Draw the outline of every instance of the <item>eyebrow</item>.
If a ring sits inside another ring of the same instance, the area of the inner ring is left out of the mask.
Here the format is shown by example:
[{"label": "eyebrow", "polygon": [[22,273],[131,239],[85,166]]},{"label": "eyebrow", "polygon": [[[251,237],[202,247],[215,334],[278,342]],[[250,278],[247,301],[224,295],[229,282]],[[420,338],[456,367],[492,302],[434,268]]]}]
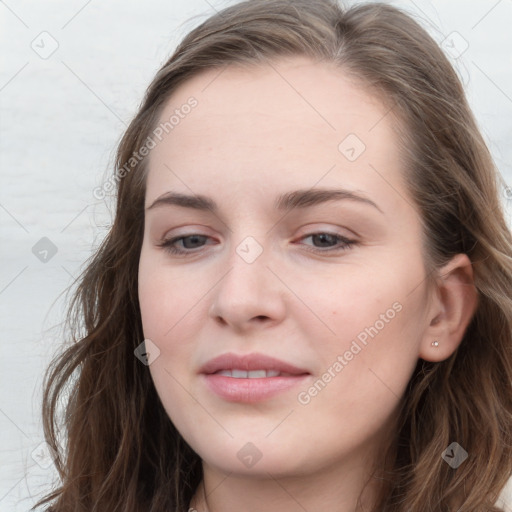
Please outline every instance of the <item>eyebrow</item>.
[{"label": "eyebrow", "polygon": [[[274,209],[281,211],[289,211],[296,208],[306,208],[321,204],[329,201],[342,200],[349,200],[372,206],[382,213],[383,212],[376,203],[368,198],[351,191],[343,189],[308,189],[306,190],[298,190],[285,193],[279,196],[274,203]],[[218,206],[213,199],[203,195],[190,195],[174,192],[167,192],[156,199],[146,210],[150,210],[157,207],[174,205],[204,211],[211,211],[215,213],[219,210]]]}]

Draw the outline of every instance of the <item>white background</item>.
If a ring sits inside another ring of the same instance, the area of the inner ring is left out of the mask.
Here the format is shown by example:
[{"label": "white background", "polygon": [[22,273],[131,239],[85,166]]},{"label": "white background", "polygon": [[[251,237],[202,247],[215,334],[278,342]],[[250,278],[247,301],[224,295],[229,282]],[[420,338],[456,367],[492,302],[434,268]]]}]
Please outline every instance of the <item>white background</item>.
[{"label": "white background", "polygon": [[[111,219],[106,203],[94,199],[92,192],[110,171],[116,144],[137,107],[151,78],[179,41],[191,29],[217,10],[232,3],[209,0],[156,0],[136,2],[76,0],[44,2],[0,0],[2,58],[0,74],[0,138],[2,185],[0,192],[1,265],[0,274],[0,314],[2,334],[0,405],[0,512],[25,512],[47,489],[54,475],[53,467],[43,469],[31,455],[43,440],[40,416],[42,373],[62,341],[60,327],[67,302],[63,292],[71,285],[92,250],[103,237]],[[405,0],[390,2],[415,14],[440,44],[449,34],[457,52],[470,45],[459,58],[450,57],[467,87],[469,99],[498,166],[508,186],[512,184],[512,0],[433,0]],[[48,237],[58,250],[45,264],[33,254],[32,247],[43,237]],[[59,46],[51,56],[44,55],[54,44]]]}]

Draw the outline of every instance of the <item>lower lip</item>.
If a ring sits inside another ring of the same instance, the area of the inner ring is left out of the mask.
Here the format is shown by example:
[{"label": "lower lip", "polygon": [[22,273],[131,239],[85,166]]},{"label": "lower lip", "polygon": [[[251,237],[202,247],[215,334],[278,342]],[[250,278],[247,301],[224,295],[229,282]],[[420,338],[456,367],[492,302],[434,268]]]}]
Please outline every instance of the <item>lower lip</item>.
[{"label": "lower lip", "polygon": [[309,374],[293,376],[258,378],[235,378],[217,374],[203,374],[207,385],[212,391],[225,400],[233,402],[241,402],[250,403],[264,400],[286,391],[304,382]]}]

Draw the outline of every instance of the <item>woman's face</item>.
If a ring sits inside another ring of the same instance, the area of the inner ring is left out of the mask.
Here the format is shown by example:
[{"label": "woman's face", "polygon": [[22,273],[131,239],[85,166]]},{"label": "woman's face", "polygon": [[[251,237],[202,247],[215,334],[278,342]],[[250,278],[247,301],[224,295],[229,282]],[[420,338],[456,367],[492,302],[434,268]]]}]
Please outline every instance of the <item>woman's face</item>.
[{"label": "woman's face", "polygon": [[246,474],[298,475],[351,463],[364,467],[386,444],[400,401],[417,362],[429,323],[429,301],[422,255],[420,219],[405,188],[394,120],[388,109],[339,69],[297,57],[252,69],[209,70],[184,83],[169,100],[160,119],[162,124],[149,155],[144,236],[139,268],[139,294],[144,334],[160,351],[149,368],[161,401],[174,425],[207,465],[222,471]]}]

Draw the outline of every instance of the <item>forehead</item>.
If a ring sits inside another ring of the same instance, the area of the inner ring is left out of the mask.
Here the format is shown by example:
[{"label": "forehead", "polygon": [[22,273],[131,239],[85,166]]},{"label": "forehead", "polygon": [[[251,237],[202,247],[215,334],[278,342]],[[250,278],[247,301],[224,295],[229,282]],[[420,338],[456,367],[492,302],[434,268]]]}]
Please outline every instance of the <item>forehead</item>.
[{"label": "forehead", "polygon": [[[191,188],[196,193],[215,190],[222,181],[256,186],[272,182],[276,188],[288,189],[290,182],[303,187],[311,187],[322,178],[322,185],[347,185],[356,188],[372,188],[372,184],[383,184],[378,171],[398,173],[400,166],[400,156],[394,118],[386,105],[356,79],[331,64],[313,62],[306,58],[299,57],[247,68],[235,67],[207,70],[186,81],[171,96],[161,114],[159,123],[163,124],[178,113],[179,120],[149,154],[148,196],[157,194],[164,185],[189,193]],[[194,109],[181,109],[192,97],[198,102]],[[180,181],[179,176],[186,176],[186,184]]]}]

